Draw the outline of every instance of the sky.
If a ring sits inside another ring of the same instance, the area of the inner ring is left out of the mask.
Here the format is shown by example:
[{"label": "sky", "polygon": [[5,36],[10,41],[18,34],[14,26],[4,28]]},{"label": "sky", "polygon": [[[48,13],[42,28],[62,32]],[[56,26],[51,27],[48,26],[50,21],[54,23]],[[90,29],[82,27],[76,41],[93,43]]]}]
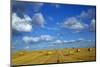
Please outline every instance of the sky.
[{"label": "sky", "polygon": [[50,3],[31,2],[29,2],[13,1],[12,4],[12,48],[14,51],[19,50],[33,50],[50,49],[67,48],[82,48],[91,47],[95,47],[95,35],[96,31],[95,27],[96,21],[96,8],[95,6],[83,5],[66,4]]}]

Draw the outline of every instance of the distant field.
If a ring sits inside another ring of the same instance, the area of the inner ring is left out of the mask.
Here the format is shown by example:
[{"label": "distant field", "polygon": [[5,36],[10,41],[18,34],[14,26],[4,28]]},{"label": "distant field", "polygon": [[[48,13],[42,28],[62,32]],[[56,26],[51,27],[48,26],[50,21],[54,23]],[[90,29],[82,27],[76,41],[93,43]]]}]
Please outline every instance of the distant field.
[{"label": "distant field", "polygon": [[87,61],[95,61],[96,59],[96,54],[95,56],[96,52],[95,54],[95,48],[66,48],[62,49],[50,50],[45,50],[31,51],[20,51],[12,54],[12,65],[22,65],[37,64],[41,64],[56,63],[66,63],[64,62],[68,63],[66,62],[72,62]]}]

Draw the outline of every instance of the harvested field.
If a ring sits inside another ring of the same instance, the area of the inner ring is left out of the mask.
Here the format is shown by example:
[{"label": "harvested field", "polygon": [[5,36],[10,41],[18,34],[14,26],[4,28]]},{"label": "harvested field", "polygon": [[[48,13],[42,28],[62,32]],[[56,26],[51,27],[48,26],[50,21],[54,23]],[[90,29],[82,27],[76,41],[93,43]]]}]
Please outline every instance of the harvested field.
[{"label": "harvested field", "polygon": [[16,52],[12,54],[12,65],[22,65],[37,64],[42,64],[57,63],[73,62],[86,61],[95,61],[96,59],[96,53],[95,48],[66,48],[62,49],[50,50],[42,50],[34,51],[36,50],[32,51],[22,51]]}]

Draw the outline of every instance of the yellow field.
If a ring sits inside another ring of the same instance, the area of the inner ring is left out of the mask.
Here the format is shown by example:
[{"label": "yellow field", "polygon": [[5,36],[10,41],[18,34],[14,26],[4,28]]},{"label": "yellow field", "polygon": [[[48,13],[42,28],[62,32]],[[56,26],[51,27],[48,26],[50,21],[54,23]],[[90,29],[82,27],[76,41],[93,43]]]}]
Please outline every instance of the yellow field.
[{"label": "yellow field", "polygon": [[96,52],[95,54],[95,48],[66,48],[64,49],[50,50],[45,50],[31,51],[23,51],[17,52],[13,54],[12,55],[12,65],[22,65],[37,64],[41,64],[56,63],[60,63],[71,62],[86,61],[95,61],[96,59],[96,54],[95,56]]}]

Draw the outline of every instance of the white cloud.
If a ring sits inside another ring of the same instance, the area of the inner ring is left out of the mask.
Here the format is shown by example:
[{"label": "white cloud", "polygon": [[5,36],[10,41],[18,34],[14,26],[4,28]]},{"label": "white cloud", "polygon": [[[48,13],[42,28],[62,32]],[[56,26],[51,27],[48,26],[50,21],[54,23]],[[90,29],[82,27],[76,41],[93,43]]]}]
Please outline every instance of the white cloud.
[{"label": "white cloud", "polygon": [[89,10],[81,12],[81,14],[77,17],[84,19],[91,19],[95,17],[96,11],[95,9],[89,9]]},{"label": "white cloud", "polygon": [[86,40],[84,38],[80,38],[75,41],[76,42],[81,42]]},{"label": "white cloud", "polygon": [[95,28],[96,24],[95,26],[96,22],[94,18],[93,20],[92,18],[90,26],[90,31],[95,31]]},{"label": "white cloud", "polygon": [[33,16],[32,21],[33,25],[34,25],[37,26],[35,25],[42,27],[44,27],[45,21],[44,17],[42,13],[35,13]]},{"label": "white cloud", "polygon": [[25,43],[36,42],[40,41],[40,38],[38,37],[33,37],[25,36],[24,35],[23,40]]},{"label": "white cloud", "polygon": [[68,18],[68,19],[64,21],[63,26],[65,28],[72,29],[78,31],[82,30],[83,29],[87,27],[85,26],[89,26],[88,25],[81,22],[76,18],[74,17],[70,17],[72,18]]},{"label": "white cloud", "polygon": [[[77,40],[67,40],[69,41],[64,40],[63,43],[67,44],[68,43],[73,43],[79,41],[79,39]],[[81,40],[80,39],[80,41],[81,41]]]},{"label": "white cloud", "polygon": [[57,44],[64,44],[76,42],[76,40],[55,40],[54,43]]},{"label": "white cloud", "polygon": [[28,15],[24,15],[24,18],[22,18],[18,17],[16,13],[13,13],[12,16],[12,28],[17,31],[24,32],[30,32],[32,29],[32,25],[30,23],[31,19]]},{"label": "white cloud", "polygon": [[62,42],[67,43],[70,41],[65,40]]},{"label": "white cloud", "polygon": [[[95,19],[92,18],[95,18],[96,11],[95,13],[96,10],[93,8],[91,9],[86,10],[88,11],[82,11],[80,15],[78,15],[75,17],[71,17],[64,21],[63,25],[61,26],[68,29],[69,29],[75,30],[75,34],[77,32],[79,32],[84,29],[89,29],[91,31],[95,31]],[[92,19],[90,26],[89,25],[82,22],[82,20],[86,20],[84,19],[90,19],[88,20]],[[80,20],[81,20],[81,21],[80,22]]]},{"label": "white cloud", "polygon": [[55,31],[59,30],[59,28],[53,27],[44,27],[48,30],[53,30],[51,31],[55,30]]},{"label": "white cloud", "polygon": [[77,40],[83,41],[84,39],[85,38],[80,38]]},{"label": "white cloud", "polygon": [[49,35],[42,35],[40,36],[41,40],[43,40],[50,41],[54,39],[55,38]]},{"label": "white cloud", "polygon": [[76,40],[69,40],[69,42],[76,42]]},{"label": "white cloud", "polygon": [[27,15],[24,15],[24,17],[26,21],[30,21],[31,23],[32,19]]},{"label": "white cloud", "polygon": [[55,40],[54,43],[57,44],[65,44],[78,42],[83,41],[85,41],[84,38],[80,38],[75,40],[74,39],[68,40]]},{"label": "white cloud", "polygon": [[64,42],[60,40],[57,40],[53,43],[58,44],[62,44]]},{"label": "white cloud", "polygon": [[17,31],[24,32],[30,32],[32,29],[32,24],[34,28],[35,26],[44,27],[45,21],[44,17],[43,17],[42,13],[35,13],[32,19],[27,15],[23,15],[25,16],[22,18],[21,18],[15,13],[13,13],[12,16],[12,28]]},{"label": "white cloud", "polygon": [[86,41],[91,42],[93,40],[88,40]]},{"label": "white cloud", "polygon": [[30,37],[32,36],[28,37],[30,36],[25,36],[23,37],[23,41],[26,43],[31,43],[31,42],[35,43],[43,41],[50,41],[54,39],[54,37],[49,35],[42,35],[35,37]]},{"label": "white cloud", "polygon": [[66,42],[63,43],[71,43],[79,41],[77,40],[70,40]]}]

